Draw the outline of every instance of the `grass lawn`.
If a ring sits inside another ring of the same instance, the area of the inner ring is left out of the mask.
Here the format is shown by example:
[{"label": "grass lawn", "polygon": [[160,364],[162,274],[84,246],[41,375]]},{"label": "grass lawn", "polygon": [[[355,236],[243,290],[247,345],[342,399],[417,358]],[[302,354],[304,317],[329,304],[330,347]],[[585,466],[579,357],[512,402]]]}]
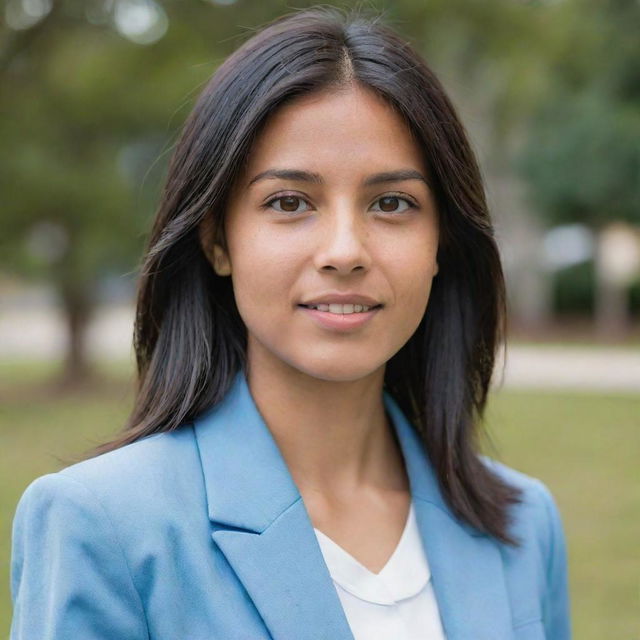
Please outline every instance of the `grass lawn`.
[{"label": "grass lawn", "polygon": [[[629,395],[605,395],[502,391],[495,393],[486,416],[494,447],[487,452],[512,466],[543,480],[550,487],[562,512],[568,541],[574,633],[576,640],[600,640],[604,638],[640,638],[640,398]],[[0,377],[14,382],[0,387],[0,593],[0,637],[7,637],[11,612],[9,586],[10,526],[17,500],[31,479],[61,467],[116,432],[123,422],[131,402],[125,366],[109,371],[110,379],[97,390],[70,395],[58,393],[42,385],[50,372],[48,366],[7,367],[0,365]]]},{"label": "grass lawn", "polygon": [[501,391],[493,397],[486,417],[499,458],[511,466],[543,480],[552,491],[562,514],[567,538],[574,633],[575,640],[595,640],[605,638],[640,639],[640,397],[631,395],[604,395]]}]

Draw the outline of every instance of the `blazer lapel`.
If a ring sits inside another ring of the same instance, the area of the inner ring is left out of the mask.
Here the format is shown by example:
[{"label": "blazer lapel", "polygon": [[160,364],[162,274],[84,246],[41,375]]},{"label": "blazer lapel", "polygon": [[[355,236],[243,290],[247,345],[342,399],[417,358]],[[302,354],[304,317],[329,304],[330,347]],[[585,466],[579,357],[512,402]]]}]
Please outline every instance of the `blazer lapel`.
[{"label": "blazer lapel", "polygon": [[419,529],[431,571],[432,582],[447,640],[509,640],[513,635],[509,598],[506,586],[501,553],[496,542],[455,517],[443,498],[435,475],[418,434],[410,424],[393,398],[385,392],[385,406],[394,426],[405,460]]},{"label": "blazer lapel", "polygon": [[[274,640],[354,640],[303,501],[277,445],[251,397],[245,374],[241,370],[223,401],[195,422],[194,429],[201,458],[213,539],[246,589]],[[496,543],[455,518],[445,503],[419,437],[389,393],[384,392],[384,405],[394,427],[405,461],[418,524],[430,567],[436,597],[447,640],[510,639],[512,634],[508,596],[504,580],[501,555]]]},{"label": "blazer lapel", "polygon": [[274,640],[354,640],[326,565],[305,506],[274,439],[259,413],[250,393],[245,376],[241,371],[222,402],[194,423],[194,427],[202,464],[210,519],[213,524],[213,539],[242,583],[264,621]]}]

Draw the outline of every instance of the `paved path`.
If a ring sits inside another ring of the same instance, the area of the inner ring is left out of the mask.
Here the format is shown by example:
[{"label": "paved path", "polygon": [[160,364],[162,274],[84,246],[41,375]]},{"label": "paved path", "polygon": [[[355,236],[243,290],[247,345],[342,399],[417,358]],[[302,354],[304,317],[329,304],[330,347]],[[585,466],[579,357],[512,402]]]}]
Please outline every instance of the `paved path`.
[{"label": "paved path", "polygon": [[[504,370],[504,386],[518,388],[595,390],[602,391],[619,391],[640,392],[640,349],[623,348],[558,346],[532,346],[512,345],[507,348],[506,366]],[[500,384],[502,360],[494,373],[495,384]]]},{"label": "paved path", "polygon": [[[496,369],[495,382],[511,388],[568,389],[640,392],[640,348],[533,346],[511,345],[507,352],[506,366],[502,377],[502,362]],[[0,309],[0,360],[56,358],[63,354],[65,343],[64,324],[59,314],[38,308],[20,310]],[[123,359],[131,356],[131,337],[134,311],[129,307],[113,307],[97,311],[89,332],[90,351],[94,357]]]}]

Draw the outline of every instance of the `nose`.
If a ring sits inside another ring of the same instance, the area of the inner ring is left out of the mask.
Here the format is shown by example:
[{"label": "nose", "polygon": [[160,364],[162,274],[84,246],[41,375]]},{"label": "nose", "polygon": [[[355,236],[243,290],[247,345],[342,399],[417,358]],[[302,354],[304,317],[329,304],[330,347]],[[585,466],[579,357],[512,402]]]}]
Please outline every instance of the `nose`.
[{"label": "nose", "polygon": [[325,216],[324,223],[319,230],[319,240],[315,258],[316,267],[322,271],[330,271],[345,275],[355,271],[365,271],[369,268],[371,260],[367,245],[368,233],[366,222],[358,212],[352,206],[345,206],[340,208],[335,208],[333,213]]}]

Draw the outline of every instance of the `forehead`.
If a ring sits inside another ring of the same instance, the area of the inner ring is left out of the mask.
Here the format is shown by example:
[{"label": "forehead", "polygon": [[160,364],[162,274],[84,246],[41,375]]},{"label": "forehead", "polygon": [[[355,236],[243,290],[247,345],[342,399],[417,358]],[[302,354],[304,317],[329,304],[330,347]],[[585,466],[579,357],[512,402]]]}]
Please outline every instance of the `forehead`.
[{"label": "forehead", "polygon": [[324,91],[304,96],[281,107],[268,118],[247,159],[246,179],[268,168],[304,168],[326,174],[361,174],[394,169],[400,166],[424,171],[422,152],[405,121],[386,101],[369,89],[354,86],[346,89]]}]

